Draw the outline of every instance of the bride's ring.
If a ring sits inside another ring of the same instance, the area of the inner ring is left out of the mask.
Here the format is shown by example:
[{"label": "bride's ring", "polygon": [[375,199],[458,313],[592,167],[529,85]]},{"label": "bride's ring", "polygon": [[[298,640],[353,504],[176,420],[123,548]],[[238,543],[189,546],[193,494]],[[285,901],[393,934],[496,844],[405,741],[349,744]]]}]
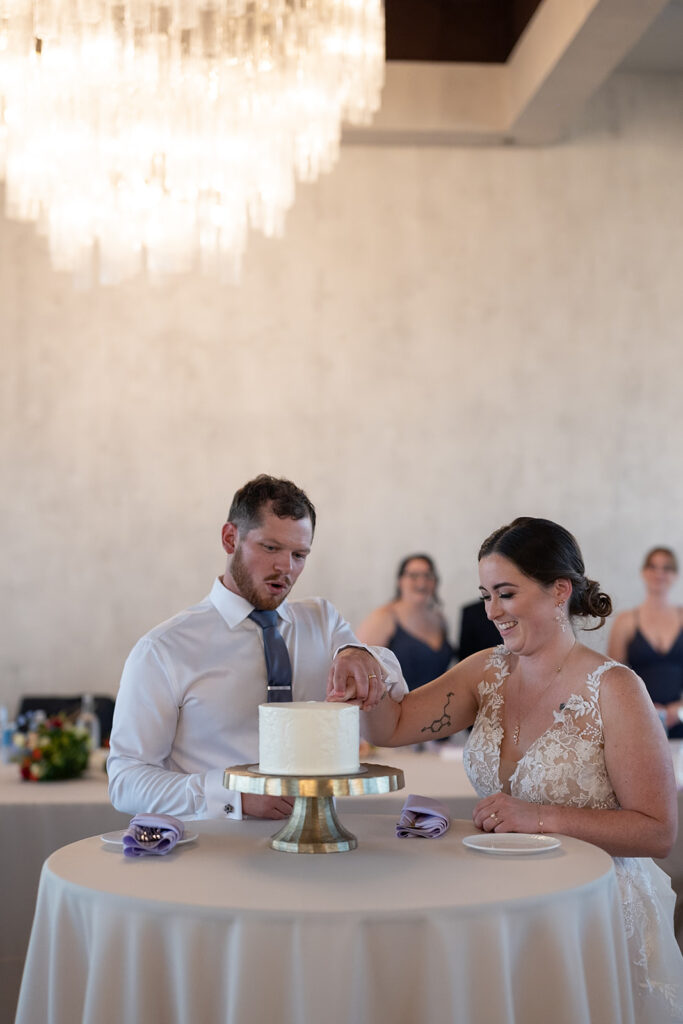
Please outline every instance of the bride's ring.
[{"label": "bride's ring", "polygon": [[498,820],[496,812],[494,811],[488,816],[495,821],[497,821]]}]

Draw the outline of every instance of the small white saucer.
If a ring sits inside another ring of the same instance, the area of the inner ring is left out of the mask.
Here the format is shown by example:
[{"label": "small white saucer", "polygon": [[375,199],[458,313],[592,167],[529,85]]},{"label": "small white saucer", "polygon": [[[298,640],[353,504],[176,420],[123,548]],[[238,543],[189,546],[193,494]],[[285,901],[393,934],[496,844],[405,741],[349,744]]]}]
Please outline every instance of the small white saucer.
[{"label": "small white saucer", "polygon": [[561,846],[560,840],[555,837],[542,834],[505,833],[473,834],[462,839],[463,844],[470,848],[483,852],[500,855],[514,855],[543,853]]}]

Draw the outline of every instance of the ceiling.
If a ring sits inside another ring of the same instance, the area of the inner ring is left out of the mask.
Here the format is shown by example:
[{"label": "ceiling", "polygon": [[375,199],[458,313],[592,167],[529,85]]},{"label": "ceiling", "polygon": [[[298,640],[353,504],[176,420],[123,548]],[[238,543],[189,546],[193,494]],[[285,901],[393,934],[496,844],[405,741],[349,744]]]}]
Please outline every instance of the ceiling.
[{"label": "ceiling", "polygon": [[386,55],[388,60],[501,63],[506,61],[541,0],[385,0],[386,34]]},{"label": "ceiling", "polygon": [[661,13],[651,24],[639,41],[625,58],[620,67],[625,70],[683,74],[683,0],[670,0]]},{"label": "ceiling", "polygon": [[385,0],[387,65],[381,109],[369,127],[344,129],[344,141],[380,144],[546,144],[564,138],[594,92],[617,70],[677,74],[683,74],[683,0],[527,0]]}]

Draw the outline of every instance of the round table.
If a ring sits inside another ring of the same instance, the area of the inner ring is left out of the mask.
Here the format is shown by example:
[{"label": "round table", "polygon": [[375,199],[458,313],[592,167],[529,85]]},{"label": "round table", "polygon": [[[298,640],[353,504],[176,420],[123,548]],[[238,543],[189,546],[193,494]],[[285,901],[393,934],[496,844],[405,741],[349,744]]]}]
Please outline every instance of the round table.
[{"label": "round table", "polygon": [[457,820],[440,840],[395,838],[395,815],[349,815],[349,825],[358,837],[358,849],[344,856],[283,855],[269,848],[272,821],[188,822],[199,838],[164,857],[124,858],[119,850],[91,837],[55,852],[44,866],[16,1024],[48,1020],[53,1024],[119,1024],[124,1020],[253,1024],[275,1019],[280,1024],[374,1024],[381,1021],[432,1024],[485,1024],[553,1019],[558,1024],[630,1024],[633,1019],[629,970],[620,902],[611,857],[595,847],[563,836],[561,848],[538,855],[496,856],[467,849],[460,840],[474,831],[471,822]]}]

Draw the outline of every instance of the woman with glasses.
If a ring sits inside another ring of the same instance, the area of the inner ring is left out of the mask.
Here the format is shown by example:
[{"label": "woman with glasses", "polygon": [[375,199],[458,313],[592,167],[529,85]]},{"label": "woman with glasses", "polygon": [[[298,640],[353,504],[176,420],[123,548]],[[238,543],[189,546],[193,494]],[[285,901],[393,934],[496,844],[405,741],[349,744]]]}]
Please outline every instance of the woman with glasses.
[{"label": "woman with glasses", "polygon": [[642,678],[670,738],[683,738],[683,609],[670,601],[670,592],[678,574],[678,564],[674,552],[666,547],[657,547],[650,550],[645,557],[642,568],[642,576],[646,591],[645,599],[638,607],[621,613],[614,622],[608,645],[609,656],[630,667]]},{"label": "woman with glasses", "polygon": [[400,664],[409,689],[414,689],[442,674],[452,661],[454,652],[448,640],[446,623],[440,605],[437,588],[438,578],[434,562],[427,554],[413,554],[403,559],[398,568],[396,590],[393,600],[375,610],[364,620],[355,633],[362,643],[387,647],[394,652]]}]

